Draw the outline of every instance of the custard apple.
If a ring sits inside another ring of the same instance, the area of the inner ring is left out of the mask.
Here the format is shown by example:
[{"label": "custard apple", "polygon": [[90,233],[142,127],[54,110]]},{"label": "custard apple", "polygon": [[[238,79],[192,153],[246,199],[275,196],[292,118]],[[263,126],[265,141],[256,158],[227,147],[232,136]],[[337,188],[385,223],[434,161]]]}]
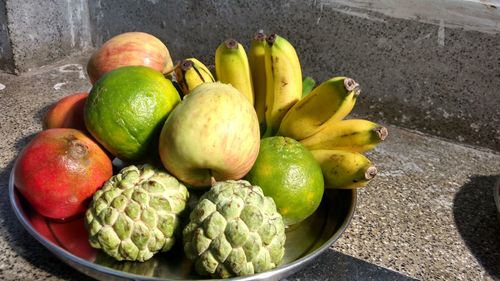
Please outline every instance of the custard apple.
[{"label": "custard apple", "polygon": [[253,274],[271,269],[277,266],[284,257],[285,229],[282,217],[278,212],[272,198],[264,196],[261,187],[253,186],[248,182],[243,180],[236,181],[230,180],[215,183],[210,190],[204,194],[190,214],[189,222],[183,230],[183,237],[184,251],[187,257],[194,261],[196,271],[200,274],[223,278]]},{"label": "custard apple", "polygon": [[180,231],[179,227],[180,221],[179,217],[185,208],[189,195],[187,188],[175,178],[162,169],[147,164],[140,166],[129,166],[123,169],[116,175],[110,178],[94,195],[90,206],[85,215],[85,224],[89,234],[89,240],[92,247],[100,249],[117,260],[146,261],[159,251],[167,251],[173,246],[176,232]]}]

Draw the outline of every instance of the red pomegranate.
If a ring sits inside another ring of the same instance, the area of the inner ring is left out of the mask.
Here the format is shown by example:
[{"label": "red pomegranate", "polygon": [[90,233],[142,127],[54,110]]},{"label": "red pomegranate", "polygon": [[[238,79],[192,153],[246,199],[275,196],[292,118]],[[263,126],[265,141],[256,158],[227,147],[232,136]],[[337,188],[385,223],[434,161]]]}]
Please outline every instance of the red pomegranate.
[{"label": "red pomegranate", "polygon": [[45,116],[43,123],[43,129],[58,128],[72,128],[81,130],[86,132],[86,129],[83,117],[83,113],[86,100],[89,94],[86,92],[82,92],[66,96],[55,103],[51,107]]},{"label": "red pomegranate", "polygon": [[49,218],[64,219],[83,213],[87,207],[87,201],[102,184],[112,176],[112,164],[110,159],[102,149],[92,140],[79,130],[68,128],[56,128],[45,130],[39,133],[35,137],[23,150],[16,161],[14,168],[15,183],[16,187],[37,212]]}]

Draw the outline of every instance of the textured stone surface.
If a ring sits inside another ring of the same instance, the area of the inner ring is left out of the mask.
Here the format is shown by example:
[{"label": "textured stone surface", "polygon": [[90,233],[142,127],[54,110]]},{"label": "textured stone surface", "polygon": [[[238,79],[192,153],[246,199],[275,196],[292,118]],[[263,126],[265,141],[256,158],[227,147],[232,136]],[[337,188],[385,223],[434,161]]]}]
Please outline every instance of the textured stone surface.
[{"label": "textured stone surface", "polygon": [[5,5],[5,1],[0,1],[0,70],[5,71],[11,73],[15,73],[15,68],[11,46],[8,30],[7,18],[7,14]]},{"label": "textured stone surface", "polygon": [[496,92],[500,87],[500,37],[499,30],[500,10],[487,1],[423,0],[398,1],[394,0],[375,1],[371,0],[347,1],[343,0],[275,1],[252,0],[222,1],[115,1],[89,0],[67,1],[2,0],[6,5],[13,49],[9,56],[9,42],[3,39],[6,33],[5,18],[0,17],[0,45],[3,49],[0,64],[4,70],[15,62],[18,70],[23,71],[67,55],[73,51],[83,49],[93,42],[96,47],[113,36],[126,31],[144,31],[156,35],[168,45],[175,61],[194,56],[209,64],[213,64],[215,48],[226,38],[233,37],[248,46],[253,33],[261,28],[268,32],[275,32],[288,38],[297,48],[303,65],[304,74],[312,76],[320,82],[332,76],[346,75],[356,79],[364,90],[355,112],[374,119],[461,142],[500,150],[500,95]]},{"label": "textured stone surface", "polygon": [[82,63],[87,60],[88,54],[85,57],[63,61],[52,67],[46,67],[20,76],[4,74],[0,74],[0,82],[6,87],[0,91],[0,128],[2,152],[0,156],[0,250],[2,254],[0,258],[0,280],[92,280],[77,272],[70,267],[62,263],[24,230],[12,211],[8,196],[8,179],[16,156],[25,144],[32,139],[35,133],[41,130],[41,121],[50,104],[64,96],[75,92],[88,90],[90,85],[81,71]]},{"label": "textured stone surface", "polygon": [[318,256],[309,266],[295,274],[281,281],[299,281],[303,280],[312,281],[324,281],[328,280],[337,281],[351,281],[370,280],[393,281],[411,281],[418,280],[393,271],[389,270],[350,256],[341,253],[337,251],[326,251]]},{"label": "textured stone surface", "polygon": [[173,37],[163,36],[177,24],[176,21],[181,19],[183,14],[186,10],[184,6],[189,5],[189,1],[114,1],[88,0],[92,41],[95,46],[100,46],[104,42],[114,36],[124,32],[135,31],[147,32],[161,38],[164,43],[169,44],[177,40]]},{"label": "textured stone surface", "polygon": [[55,0],[43,1],[30,0],[26,1],[12,0],[5,0],[10,38],[15,65],[16,70],[22,72],[47,64],[71,54],[77,51],[82,50],[91,46],[90,38],[89,17],[88,9],[86,0],[68,1],[59,1]]},{"label": "textured stone surface", "polygon": [[357,210],[351,225],[335,245],[334,249],[376,264],[385,266],[423,280],[498,280],[500,276],[500,224],[497,219],[493,193],[495,182],[500,179],[500,154],[487,150],[483,151],[395,128],[389,126],[389,136],[384,143],[368,154],[380,172],[368,187],[359,191]]},{"label": "textured stone surface", "polygon": [[[318,82],[333,76],[350,76],[360,83],[364,91],[356,111],[373,119],[394,124],[462,142],[500,150],[500,95],[496,92],[500,87],[500,75],[498,71],[500,60],[500,37],[498,26],[490,24],[500,17],[500,13],[490,6],[471,2],[443,1],[433,6],[448,13],[439,19],[439,13],[425,12],[429,7],[416,1],[406,3],[409,9],[416,9],[414,17],[397,18],[402,11],[390,6],[380,8],[376,11],[342,5],[343,1],[204,1],[202,5],[194,1],[171,2],[157,1],[140,2],[132,1],[120,1],[119,5],[111,1],[102,1],[90,0],[89,4],[93,29],[93,40],[97,46],[112,36],[124,31],[141,30],[149,32],[161,38],[168,46],[175,61],[194,56],[209,64],[213,64],[215,48],[226,38],[233,37],[248,46],[252,35],[259,29],[280,34],[289,39],[296,47],[302,62],[304,74],[313,76]],[[450,20],[460,18],[449,24],[442,19]],[[133,27],[121,22],[134,22]],[[371,1],[356,1],[356,5]]]},{"label": "textured stone surface", "polygon": [[[333,248],[341,253],[400,272],[406,276],[426,280],[498,280],[500,276],[500,227],[493,201],[493,184],[500,175],[500,153],[465,146],[389,126],[389,138],[374,151],[368,154],[379,169],[379,174],[368,187],[359,191],[358,207],[351,224]],[[90,86],[81,69],[89,55],[86,53],[19,76],[0,74],[0,80],[7,87],[0,91],[0,128],[2,152],[0,156],[0,274],[0,280],[90,280],[61,262],[29,235],[17,221],[8,201],[7,190],[9,175],[15,158],[24,145],[41,129],[41,119],[50,104],[63,96],[74,92],[88,90]],[[313,276],[311,270],[322,265],[323,256],[307,270],[296,275],[303,281],[306,275],[311,280],[324,280],[330,278],[331,271],[326,268],[317,269],[318,276]],[[326,264],[332,268],[336,264]]]}]

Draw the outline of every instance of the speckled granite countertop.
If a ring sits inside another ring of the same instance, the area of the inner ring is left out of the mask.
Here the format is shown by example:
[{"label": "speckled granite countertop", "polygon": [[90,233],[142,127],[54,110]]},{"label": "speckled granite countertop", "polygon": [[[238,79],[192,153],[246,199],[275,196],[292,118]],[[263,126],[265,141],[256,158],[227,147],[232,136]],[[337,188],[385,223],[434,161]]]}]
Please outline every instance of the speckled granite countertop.
[{"label": "speckled granite countertop", "polygon": [[[360,190],[357,210],[350,226],[333,247],[335,251],[399,272],[413,278],[427,280],[500,280],[500,222],[497,217],[493,196],[493,187],[500,174],[500,153],[459,145],[394,127],[388,126],[390,134],[386,142],[369,154],[379,169],[379,174],[367,189]],[[82,54],[20,76],[0,74],[0,130],[2,151],[1,155],[0,222],[0,280],[88,280],[90,279],[62,263],[30,236],[16,220],[8,200],[8,178],[16,155],[41,127],[41,119],[50,104],[61,97],[74,92],[88,90],[91,85],[86,81],[83,66],[89,54]],[[328,269],[320,266],[331,255],[324,255],[315,266],[320,267],[317,275],[300,274],[287,280],[312,279],[323,280],[335,278]]]}]

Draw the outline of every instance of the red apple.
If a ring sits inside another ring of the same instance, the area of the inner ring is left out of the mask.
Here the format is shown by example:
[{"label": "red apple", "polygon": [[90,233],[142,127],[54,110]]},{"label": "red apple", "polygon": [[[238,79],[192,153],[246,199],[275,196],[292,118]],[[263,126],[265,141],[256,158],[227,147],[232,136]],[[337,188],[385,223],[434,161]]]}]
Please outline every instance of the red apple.
[{"label": "red apple", "polygon": [[86,100],[88,96],[88,92],[82,92],[80,93],[76,93],[65,97],[54,103],[45,116],[43,123],[43,129],[58,128],[72,128],[81,130],[86,132],[86,129],[83,117],[83,113]]},{"label": "red apple", "polygon": [[92,55],[87,65],[87,70],[91,83],[93,84],[106,73],[117,68],[125,66],[147,66],[161,72],[168,72],[173,70],[173,63],[169,51],[160,39],[150,34],[142,32],[127,32],[116,36],[107,41]]}]

